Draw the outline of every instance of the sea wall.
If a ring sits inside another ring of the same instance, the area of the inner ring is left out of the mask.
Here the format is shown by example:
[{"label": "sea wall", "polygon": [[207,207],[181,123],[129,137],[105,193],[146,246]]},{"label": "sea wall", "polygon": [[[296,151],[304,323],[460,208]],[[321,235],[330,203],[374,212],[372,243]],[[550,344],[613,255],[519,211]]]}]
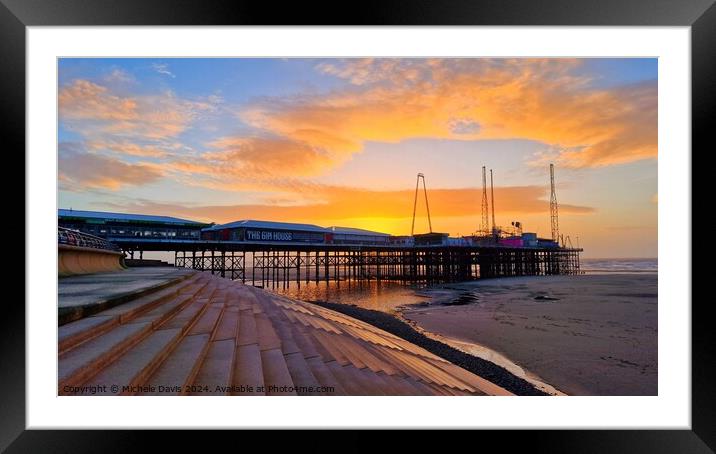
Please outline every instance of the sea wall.
[{"label": "sea wall", "polygon": [[121,252],[102,249],[91,248],[60,244],[58,246],[58,277],[66,276],[123,270],[126,268],[124,262],[124,257]]}]

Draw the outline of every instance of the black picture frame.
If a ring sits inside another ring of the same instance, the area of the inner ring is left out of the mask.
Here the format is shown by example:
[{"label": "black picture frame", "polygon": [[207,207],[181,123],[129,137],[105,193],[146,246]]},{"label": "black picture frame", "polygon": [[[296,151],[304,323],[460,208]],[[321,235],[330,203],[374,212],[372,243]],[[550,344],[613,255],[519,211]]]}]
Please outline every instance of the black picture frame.
[{"label": "black picture frame", "polygon": [[[6,151],[25,150],[25,34],[27,26],[186,25],[390,25],[644,26],[691,26],[692,100],[692,148],[706,148],[713,125],[714,97],[716,90],[716,8],[713,0],[539,0],[457,0],[440,2],[427,0],[383,1],[365,0],[359,3],[288,2],[163,0],[0,0],[0,61],[2,113],[7,127],[3,140]],[[531,450],[557,452],[713,452],[716,448],[716,378],[713,372],[716,342],[708,315],[709,298],[692,303],[692,430],[628,430],[520,431],[508,435],[501,431],[485,431],[469,437],[486,447],[494,443],[505,448],[525,447]],[[5,301],[2,316],[0,375],[2,384],[0,404],[0,448],[9,452],[115,452],[152,446],[139,441],[136,431],[55,431],[25,430],[25,307],[16,301]],[[370,448],[372,438],[362,433],[334,433],[335,439],[342,439],[342,449]],[[414,432],[407,436],[393,437],[381,444],[381,448],[407,450],[414,443],[422,443],[422,436]],[[176,432],[170,437],[162,437],[163,443],[178,442],[189,449],[205,436]],[[294,442],[296,436],[267,438],[271,447]],[[691,220],[683,220],[686,228],[691,228]]]}]

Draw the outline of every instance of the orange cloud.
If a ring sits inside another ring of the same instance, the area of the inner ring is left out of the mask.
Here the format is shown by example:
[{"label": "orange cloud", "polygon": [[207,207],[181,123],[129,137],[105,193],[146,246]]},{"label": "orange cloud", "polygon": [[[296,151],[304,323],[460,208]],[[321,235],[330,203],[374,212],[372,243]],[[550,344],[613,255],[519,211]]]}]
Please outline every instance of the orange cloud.
[{"label": "orange cloud", "polygon": [[122,155],[141,157],[149,157],[157,158],[169,156],[170,152],[153,145],[143,146],[132,142],[100,141],[90,141],[86,143],[89,150],[94,151],[110,151]]},{"label": "orange cloud", "polygon": [[75,80],[73,83],[60,89],[58,100],[60,117],[62,121],[84,120],[106,120],[122,122],[136,120],[138,116],[136,100],[129,98],[123,98],[110,94],[107,88],[85,80]]},{"label": "orange cloud", "polygon": [[[604,95],[593,102],[599,109],[592,114],[592,127],[584,132],[586,138],[581,140],[592,145],[577,145],[579,137],[566,144],[582,149],[563,151],[557,158],[558,163],[573,167],[598,167],[608,165],[629,163],[638,160],[657,157],[658,124],[657,88],[655,83],[648,83],[615,90],[608,96]],[[595,138],[590,141],[588,134]],[[588,103],[584,108],[590,108]]]},{"label": "orange cloud", "polygon": [[59,93],[59,117],[63,125],[91,140],[116,140],[121,137],[127,140],[147,140],[160,141],[175,137],[184,132],[197,117],[203,112],[213,111],[221,101],[219,97],[211,97],[204,100],[191,101],[179,98],[169,91],[154,95],[124,97],[111,93],[107,87],[85,80],[74,80],[71,84],[61,87]]},{"label": "orange cloud", "polygon": [[366,58],[362,59],[353,59],[324,62],[317,65],[316,69],[320,72],[349,80],[352,84],[359,85],[386,82],[403,84],[407,82],[415,82],[425,77],[430,70],[430,62],[433,60],[413,59]]},{"label": "orange cloud", "polygon": [[74,190],[90,188],[117,190],[125,186],[141,185],[157,181],[163,175],[159,171],[141,163],[131,164],[103,156],[72,151],[60,153],[59,162],[59,176],[60,188],[66,190]]},{"label": "orange cloud", "polygon": [[315,162],[314,172],[319,173],[326,169],[326,159],[339,163],[361,150],[366,141],[395,142],[413,138],[436,138],[469,140],[522,138],[540,141],[551,146],[552,153],[549,157],[568,167],[597,167],[657,157],[657,92],[655,83],[616,89],[590,89],[588,78],[574,76],[573,71],[581,62],[574,59],[519,59],[489,60],[477,59],[427,60],[361,59],[334,63],[321,63],[316,67],[319,71],[347,79],[358,87],[322,95],[262,99],[240,113],[241,120],[253,127],[322,152]]},{"label": "orange cloud", "polygon": [[[146,184],[168,175],[167,169],[156,162],[136,163],[126,162],[126,158],[149,158],[160,162],[180,156],[186,147],[176,140],[197,118],[207,112],[213,112],[223,100],[217,96],[192,101],[179,98],[169,91],[154,95],[122,96],[112,93],[109,88],[87,80],[75,80],[59,90],[59,118],[63,126],[77,133],[84,138],[84,148],[78,152],[63,155],[62,148],[65,144],[60,144],[60,171],[63,187],[72,190],[83,188],[106,188],[116,190],[124,186]],[[111,77],[131,77],[124,73],[113,73]],[[211,169],[204,167],[203,171],[211,174]]]},{"label": "orange cloud", "polygon": [[319,146],[312,146],[307,142],[299,140],[290,140],[279,138],[266,138],[254,137],[248,138],[236,137],[234,138],[224,138],[213,142],[209,145],[218,151],[204,153],[200,159],[216,168],[228,166],[234,170],[240,170],[249,175],[308,175],[313,174],[316,168],[329,168],[333,163],[327,148]]}]

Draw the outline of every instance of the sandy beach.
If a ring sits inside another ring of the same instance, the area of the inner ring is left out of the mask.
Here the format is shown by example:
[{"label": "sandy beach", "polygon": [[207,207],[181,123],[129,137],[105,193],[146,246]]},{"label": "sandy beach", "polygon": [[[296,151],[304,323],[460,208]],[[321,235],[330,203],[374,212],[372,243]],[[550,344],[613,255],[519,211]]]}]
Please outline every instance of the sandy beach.
[{"label": "sandy beach", "polygon": [[541,381],[568,395],[657,395],[657,274],[608,274],[593,275],[509,278],[448,285],[425,292],[431,299],[429,304],[408,306],[402,310],[401,316],[419,329],[459,349],[505,365],[509,370],[524,374],[536,382]]}]

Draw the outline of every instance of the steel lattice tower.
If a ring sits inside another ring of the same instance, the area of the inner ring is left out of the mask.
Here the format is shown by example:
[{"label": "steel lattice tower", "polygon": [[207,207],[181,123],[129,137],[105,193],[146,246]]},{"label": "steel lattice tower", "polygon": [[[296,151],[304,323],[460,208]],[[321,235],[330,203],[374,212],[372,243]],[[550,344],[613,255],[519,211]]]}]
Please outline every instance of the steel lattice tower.
[{"label": "steel lattice tower", "polygon": [[495,235],[496,233],[495,212],[494,191],[493,175],[493,171],[494,170],[490,169],[491,194],[491,199],[492,221],[492,234]]},{"label": "steel lattice tower", "polygon": [[484,165],[482,168],[482,194],[481,217],[481,222],[480,231],[483,235],[487,235],[489,232],[489,208],[487,195],[486,176],[486,169]]},{"label": "steel lattice tower", "polygon": [[411,231],[411,236],[415,235],[414,234],[415,217],[416,215],[417,201],[419,186],[420,179],[422,178],[423,183],[425,200],[428,219],[429,225],[429,230],[432,234],[432,228],[429,208],[428,201],[425,179],[424,175],[422,173],[418,173],[417,176],[415,194],[413,215]]},{"label": "steel lattice tower", "polygon": [[550,163],[550,182],[551,186],[550,209],[551,223],[552,241],[559,241],[559,233],[558,210],[558,204],[556,196],[554,174],[554,165]]}]

